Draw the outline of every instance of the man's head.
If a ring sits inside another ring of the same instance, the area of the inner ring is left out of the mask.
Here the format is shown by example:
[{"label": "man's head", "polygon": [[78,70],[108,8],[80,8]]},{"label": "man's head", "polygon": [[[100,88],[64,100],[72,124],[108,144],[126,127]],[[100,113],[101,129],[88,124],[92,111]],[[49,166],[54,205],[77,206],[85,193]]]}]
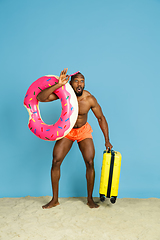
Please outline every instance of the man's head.
[{"label": "man's head", "polygon": [[83,75],[79,72],[78,73],[72,76],[71,75],[71,79],[70,83],[75,92],[76,96],[80,96],[84,93],[83,92],[85,85],[85,79]]}]

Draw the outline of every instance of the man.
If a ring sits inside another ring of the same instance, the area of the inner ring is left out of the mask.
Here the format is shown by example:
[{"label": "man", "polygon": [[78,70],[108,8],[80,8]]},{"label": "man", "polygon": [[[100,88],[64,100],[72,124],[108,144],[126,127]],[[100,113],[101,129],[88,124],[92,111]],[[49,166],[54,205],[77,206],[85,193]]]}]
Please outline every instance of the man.
[{"label": "man", "polygon": [[[63,160],[71,148],[74,140],[77,140],[79,148],[85,161],[86,169],[87,189],[88,195],[87,199],[88,201],[87,203],[90,208],[95,208],[100,207],[93,200],[92,195],[94,184],[95,173],[94,168],[94,159],[95,151],[91,133],[93,128],[87,123],[87,115],[90,109],[92,110],[97,119],[104,136],[106,149],[110,149],[113,147],[109,140],[108,129],[108,125],[106,120],[103,114],[100,106],[94,96],[89,93],[88,91],[84,90],[85,82],[84,76],[80,73],[76,73],[78,74],[72,76],[70,83],[76,94],[79,108],[78,117],[76,122],[72,130],[65,137],[61,139],[56,141],[53,151],[53,159],[51,171],[51,179],[52,183],[53,197],[51,201],[47,204],[41,207],[44,209],[47,209],[59,205],[58,198],[58,187],[60,176],[60,166]],[[69,81],[69,76],[65,74],[67,74],[68,69],[64,69],[60,75],[58,84],[57,84],[46,89],[39,93],[37,97],[38,100],[44,102],[53,101],[59,98],[52,92],[65,84]]]}]

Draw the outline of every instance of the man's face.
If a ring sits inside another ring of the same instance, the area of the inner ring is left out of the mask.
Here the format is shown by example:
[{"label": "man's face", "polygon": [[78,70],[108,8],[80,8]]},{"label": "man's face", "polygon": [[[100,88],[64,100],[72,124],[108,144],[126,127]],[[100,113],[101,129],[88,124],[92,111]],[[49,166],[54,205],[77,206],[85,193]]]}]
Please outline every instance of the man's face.
[{"label": "man's face", "polygon": [[70,83],[73,88],[75,92],[76,96],[81,96],[83,93],[84,88],[85,84],[84,78],[81,76],[76,76]]}]

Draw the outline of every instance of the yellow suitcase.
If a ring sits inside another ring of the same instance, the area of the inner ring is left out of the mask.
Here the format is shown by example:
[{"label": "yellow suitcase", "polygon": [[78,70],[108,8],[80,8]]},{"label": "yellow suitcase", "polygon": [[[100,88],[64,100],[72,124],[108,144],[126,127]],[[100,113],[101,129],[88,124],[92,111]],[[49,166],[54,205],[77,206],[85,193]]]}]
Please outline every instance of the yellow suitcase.
[{"label": "yellow suitcase", "polygon": [[105,199],[105,197],[110,198],[111,203],[115,203],[118,193],[119,179],[120,175],[121,159],[122,157],[120,153],[112,150],[108,152],[106,151],[104,151],[103,155],[103,159],[101,172],[100,187],[99,192],[100,196],[100,200],[103,202]]}]

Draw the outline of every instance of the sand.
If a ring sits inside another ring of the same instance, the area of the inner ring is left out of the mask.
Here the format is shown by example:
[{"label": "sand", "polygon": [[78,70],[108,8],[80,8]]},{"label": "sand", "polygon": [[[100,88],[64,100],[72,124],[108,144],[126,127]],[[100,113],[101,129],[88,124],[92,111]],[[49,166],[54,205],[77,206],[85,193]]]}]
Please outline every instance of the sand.
[{"label": "sand", "polygon": [[[160,240],[160,199],[155,198],[143,199],[128,199],[130,198],[117,199],[116,203],[112,205],[108,199],[103,203],[99,203],[100,207],[97,209],[90,209],[86,204],[86,198],[59,198],[60,205],[54,208],[48,210],[44,210],[40,207],[46,203],[52,198],[48,196],[42,197],[32,197],[28,196],[23,198],[0,198],[0,239],[3,240],[56,240],[80,240],[90,239],[95,240],[103,239],[110,240],[135,240],[139,239],[152,240]],[[95,202],[99,202],[99,198],[94,198]]]}]

